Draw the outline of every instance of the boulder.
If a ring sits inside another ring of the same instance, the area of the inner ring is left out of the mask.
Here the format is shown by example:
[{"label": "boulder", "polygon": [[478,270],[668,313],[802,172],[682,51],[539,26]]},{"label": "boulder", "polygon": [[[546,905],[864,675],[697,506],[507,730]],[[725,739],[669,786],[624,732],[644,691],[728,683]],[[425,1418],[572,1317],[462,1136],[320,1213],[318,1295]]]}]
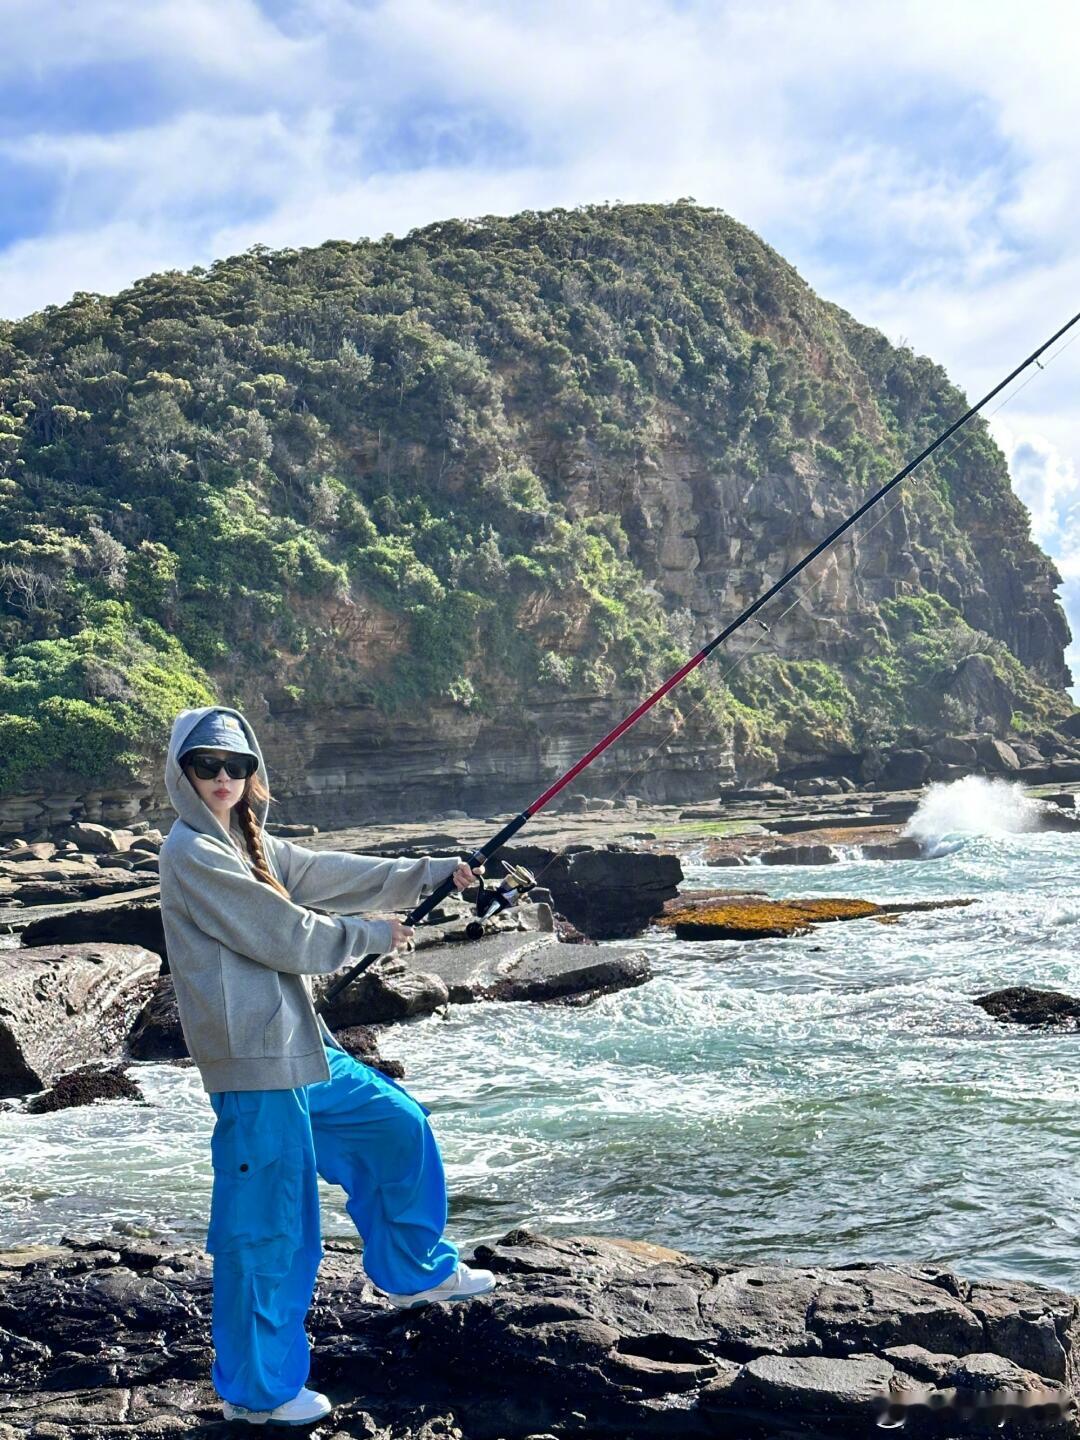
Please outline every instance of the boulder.
[{"label": "boulder", "polygon": [[886,757],[877,781],[880,788],[894,790],[906,790],[919,788],[926,782],[930,765],[930,756],[920,749],[899,749],[893,751]]},{"label": "boulder", "polygon": [[1011,986],[974,997],[973,1003],[997,1020],[1036,1028],[1075,1032],[1080,1030],[1080,999],[1061,992],[1026,986]]},{"label": "boulder", "polygon": [[588,846],[569,846],[558,852],[543,847],[514,845],[499,851],[499,859],[523,865],[535,874],[551,892],[556,910],[586,935],[595,939],[627,938],[639,933],[677,890],[682,877],[682,867],[676,855],[633,850],[615,844],[599,850]]},{"label": "boulder", "polygon": [[936,759],[953,765],[971,767],[976,763],[976,749],[969,740],[953,736],[944,736],[933,739],[927,746],[928,753]]},{"label": "boulder", "polygon": [[128,1099],[143,1102],[144,1098],[139,1086],[129,1077],[124,1066],[105,1068],[98,1066],[86,1066],[64,1074],[57,1078],[48,1090],[31,1098],[25,1106],[25,1113],[37,1115],[91,1104],[98,1100]]},{"label": "boulder", "polygon": [[972,773],[977,767],[977,761],[971,765],[952,763],[932,758],[926,779],[931,782],[949,783]]},{"label": "boulder", "polygon": [[15,862],[38,861],[48,861],[58,854],[58,847],[50,841],[42,841],[30,844],[23,842],[0,851],[0,863],[6,864]]},{"label": "boulder", "polygon": [[1032,764],[1041,764],[1043,757],[1037,746],[1026,741],[1017,739],[1008,741],[1010,747],[1016,756],[1020,766]]},{"label": "boulder", "polygon": [[756,785],[733,789],[724,791],[724,800],[737,803],[776,800],[784,801],[790,798],[790,793],[785,787],[771,782],[763,782]]},{"label": "boulder", "polygon": [[129,830],[113,829],[97,823],[80,821],[64,827],[58,838],[73,841],[81,850],[94,853],[119,851],[128,848],[135,838]]},{"label": "boulder", "polygon": [[69,945],[0,951],[0,1095],[16,1095],[41,1089],[55,1076],[72,1068],[74,1063],[120,1058],[130,1026],[152,992],[160,967],[160,957],[142,947],[108,944]]},{"label": "boulder", "polygon": [[976,745],[976,754],[980,763],[989,770],[995,773],[1016,772],[1020,767],[1020,762],[1015,751],[1007,743],[992,736],[987,735],[980,737]]},{"label": "boulder", "polygon": [[794,785],[794,793],[799,797],[818,796],[829,793],[835,793],[835,788],[831,786],[831,782],[821,777],[808,777],[796,781]]}]

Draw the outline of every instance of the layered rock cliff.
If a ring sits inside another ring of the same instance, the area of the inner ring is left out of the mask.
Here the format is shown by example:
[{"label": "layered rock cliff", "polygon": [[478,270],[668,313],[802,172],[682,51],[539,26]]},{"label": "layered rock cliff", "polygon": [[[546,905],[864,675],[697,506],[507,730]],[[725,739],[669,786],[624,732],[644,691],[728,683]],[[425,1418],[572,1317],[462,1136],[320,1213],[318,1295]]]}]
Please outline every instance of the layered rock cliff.
[{"label": "layered rock cliff", "polygon": [[[776,252],[723,214],[685,202],[446,222],[392,241],[249,253],[201,270],[150,277],[116,298],[84,295],[0,331],[0,793],[31,822],[54,810],[49,794],[108,822],[159,806],[161,750],[176,708],[217,699],[249,708],[264,735],[275,793],[289,812],[330,823],[451,804],[477,808],[523,804],[965,407],[942,371],[815,296]],[[978,420],[817,562],[588,777],[592,789],[681,798],[735,775],[805,772],[904,738],[979,729],[1002,735],[1043,731],[1071,712],[1058,574],[1036,545],[1000,452]]]}]

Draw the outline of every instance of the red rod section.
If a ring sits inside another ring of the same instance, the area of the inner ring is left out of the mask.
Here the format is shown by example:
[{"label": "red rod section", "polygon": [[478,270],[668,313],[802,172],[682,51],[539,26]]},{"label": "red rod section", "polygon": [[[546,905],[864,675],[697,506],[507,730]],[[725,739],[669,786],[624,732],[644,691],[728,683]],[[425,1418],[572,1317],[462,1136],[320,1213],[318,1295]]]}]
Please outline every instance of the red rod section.
[{"label": "red rod section", "polygon": [[547,790],[526,808],[525,814],[531,816],[541,809],[578,774],[625,732],[659,700],[699,665],[703,662],[713,647],[710,643],[668,679],[652,694]]}]

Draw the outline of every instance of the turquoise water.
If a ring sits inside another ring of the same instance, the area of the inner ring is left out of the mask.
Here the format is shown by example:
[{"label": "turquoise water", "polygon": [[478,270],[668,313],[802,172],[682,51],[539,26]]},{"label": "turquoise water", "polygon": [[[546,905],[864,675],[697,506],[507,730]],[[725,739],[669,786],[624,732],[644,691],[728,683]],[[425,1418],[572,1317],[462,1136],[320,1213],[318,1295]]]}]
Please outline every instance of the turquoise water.
[{"label": "turquoise water", "polygon": [[[407,1088],[428,1105],[447,1168],[451,1198],[449,1235],[464,1251],[522,1224],[551,1234],[629,1235],[725,1261],[937,1261],[971,1277],[1018,1277],[1080,1290],[1080,1239],[1075,1198],[1080,1172],[1080,1120],[1075,1102],[1080,1036],[1039,1034],[998,1024],[970,1002],[974,995],[1016,983],[1080,993],[1080,838],[1009,829],[1027,822],[1018,794],[966,782],[932,794],[922,831],[938,858],[898,863],[847,860],[827,867],[688,868],[687,887],[757,888],[773,896],[847,895],[881,900],[974,896],[973,907],[909,915],[893,926],[866,920],[825,925],[810,937],[785,941],[681,943],[654,932],[620,947],[648,953],[655,979],[584,1008],[485,1003],[383,1030],[382,1052],[405,1062]],[[154,1064],[134,1067],[150,1105],[112,1103],[36,1118],[0,1113],[0,1247],[122,1227],[201,1244],[210,1194],[208,1139],[213,1116],[193,1071]],[[353,1234],[338,1191],[324,1186],[324,1227],[329,1236]]]}]

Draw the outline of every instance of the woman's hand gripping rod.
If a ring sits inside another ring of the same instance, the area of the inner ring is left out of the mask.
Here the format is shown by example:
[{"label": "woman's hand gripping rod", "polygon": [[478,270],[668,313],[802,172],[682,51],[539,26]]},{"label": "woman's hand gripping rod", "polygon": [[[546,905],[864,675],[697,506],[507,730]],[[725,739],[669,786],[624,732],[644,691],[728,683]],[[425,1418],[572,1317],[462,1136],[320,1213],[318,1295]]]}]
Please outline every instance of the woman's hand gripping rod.
[{"label": "woman's hand gripping rod", "polygon": [[[530,818],[530,812],[526,811],[517,816],[480,848],[469,855],[464,863],[474,870],[484,865]],[[355,978],[382,956],[378,954],[370,954],[346,971],[330,986],[325,990],[316,1008],[324,1012]],[[408,913],[404,923],[411,927],[419,924],[455,889],[454,877],[450,876]]]}]

